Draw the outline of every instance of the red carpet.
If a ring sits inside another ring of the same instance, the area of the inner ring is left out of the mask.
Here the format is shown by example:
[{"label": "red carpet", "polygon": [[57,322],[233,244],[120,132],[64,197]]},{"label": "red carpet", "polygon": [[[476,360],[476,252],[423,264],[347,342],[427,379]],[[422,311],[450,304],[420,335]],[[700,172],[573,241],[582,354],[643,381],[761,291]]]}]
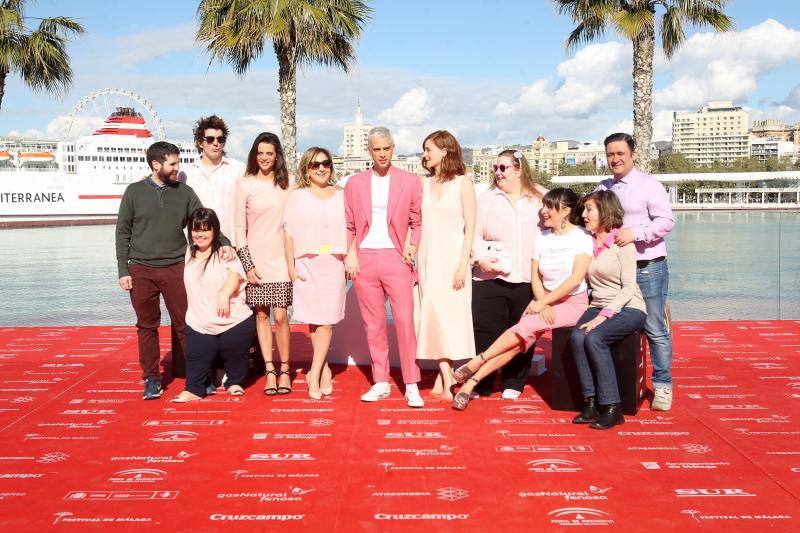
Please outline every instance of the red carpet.
[{"label": "red carpet", "polygon": [[[527,388],[522,400],[511,402],[494,397],[474,401],[463,414],[431,402],[425,409],[409,410],[395,388],[391,399],[370,405],[357,400],[368,385],[367,368],[337,367],[335,394],[327,401],[308,400],[302,374],[298,374],[293,395],[264,398],[261,381],[248,387],[244,399],[221,394],[197,403],[178,405],[165,401],[182,390],[182,380],[173,381],[161,401],[142,402],[134,330],[126,327],[86,328],[0,328],[0,531],[131,530],[210,531],[238,529],[265,531],[505,531],[563,530],[570,526],[629,531],[800,531],[800,322],[688,322],[675,326],[675,406],[671,412],[658,414],[645,409],[618,428],[603,432],[568,423],[573,413],[553,412],[534,390]],[[546,396],[549,375],[532,380],[536,389]],[[294,333],[293,348],[308,352],[304,335]]]}]

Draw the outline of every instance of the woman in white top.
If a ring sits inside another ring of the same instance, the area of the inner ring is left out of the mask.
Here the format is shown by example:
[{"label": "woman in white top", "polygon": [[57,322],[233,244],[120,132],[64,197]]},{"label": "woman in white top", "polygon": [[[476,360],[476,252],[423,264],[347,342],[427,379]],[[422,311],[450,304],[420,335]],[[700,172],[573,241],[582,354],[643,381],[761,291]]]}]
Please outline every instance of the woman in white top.
[{"label": "woman in white top", "polygon": [[456,382],[465,383],[453,401],[453,408],[459,410],[465,409],[476,384],[487,375],[503,366],[518,353],[526,351],[544,331],[561,327],[574,326],[588,306],[587,289],[585,278],[592,255],[592,239],[581,227],[575,226],[579,215],[574,210],[579,198],[571,189],[557,188],[550,191],[543,197],[542,218],[546,229],[535,242],[531,262],[531,282],[534,299],[528,306],[519,322],[500,336],[487,350],[455,371]]}]

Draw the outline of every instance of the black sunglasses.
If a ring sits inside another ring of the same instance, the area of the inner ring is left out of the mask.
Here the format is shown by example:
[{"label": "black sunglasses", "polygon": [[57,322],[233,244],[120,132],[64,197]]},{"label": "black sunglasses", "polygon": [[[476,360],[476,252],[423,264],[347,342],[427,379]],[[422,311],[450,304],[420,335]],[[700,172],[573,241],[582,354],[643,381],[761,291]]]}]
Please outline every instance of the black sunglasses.
[{"label": "black sunglasses", "polygon": [[203,138],[207,144],[213,144],[215,140],[219,142],[221,144],[225,144],[227,137],[224,135],[220,136],[204,136]]},{"label": "black sunglasses", "polygon": [[503,173],[508,169],[514,168],[515,166],[516,165],[511,165],[499,164],[501,165],[494,164],[493,167],[494,172],[497,172],[498,170],[502,173]]},{"label": "black sunglasses", "polygon": [[324,160],[322,161],[314,161],[309,164],[309,168],[313,170],[316,170],[321,166],[329,170],[332,166],[332,161],[330,160]]}]

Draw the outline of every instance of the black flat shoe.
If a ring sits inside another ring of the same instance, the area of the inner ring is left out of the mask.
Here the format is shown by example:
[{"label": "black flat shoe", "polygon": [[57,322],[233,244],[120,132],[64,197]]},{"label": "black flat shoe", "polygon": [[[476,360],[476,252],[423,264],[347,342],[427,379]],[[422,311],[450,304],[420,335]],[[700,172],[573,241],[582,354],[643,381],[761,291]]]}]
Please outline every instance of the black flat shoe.
[{"label": "black flat shoe", "polygon": [[572,419],[572,423],[577,424],[588,424],[595,421],[598,417],[599,414],[597,410],[596,401],[594,396],[585,399],[585,404],[581,413]]},{"label": "black flat shoe", "polygon": [[610,405],[600,405],[600,413],[596,420],[590,423],[589,427],[596,429],[609,429],[616,425],[624,424],[624,417],[623,417],[620,404],[612,404]]}]

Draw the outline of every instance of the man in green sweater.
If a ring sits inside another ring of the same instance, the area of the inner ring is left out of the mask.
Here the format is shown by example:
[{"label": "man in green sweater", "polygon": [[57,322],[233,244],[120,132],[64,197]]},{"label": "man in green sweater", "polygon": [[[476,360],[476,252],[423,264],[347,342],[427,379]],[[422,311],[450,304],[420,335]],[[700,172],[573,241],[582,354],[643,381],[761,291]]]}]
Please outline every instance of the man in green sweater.
[{"label": "man in green sweater", "polygon": [[[156,142],[148,148],[145,155],[153,173],[145,179],[128,186],[121,201],[116,228],[116,251],[120,287],[129,292],[136,315],[140,366],[143,372],[145,400],[159,398],[163,391],[159,366],[160,358],[158,330],[161,318],[160,299],[162,295],[171,320],[173,374],[182,376],[185,371],[184,333],[187,299],[183,281],[184,264],[187,242],[184,230],[191,214],[202,205],[196,194],[189,186],[177,181],[179,169],[179,148],[172,143]],[[229,241],[222,236],[223,244],[230,245]],[[225,253],[231,253],[229,246]]]}]

